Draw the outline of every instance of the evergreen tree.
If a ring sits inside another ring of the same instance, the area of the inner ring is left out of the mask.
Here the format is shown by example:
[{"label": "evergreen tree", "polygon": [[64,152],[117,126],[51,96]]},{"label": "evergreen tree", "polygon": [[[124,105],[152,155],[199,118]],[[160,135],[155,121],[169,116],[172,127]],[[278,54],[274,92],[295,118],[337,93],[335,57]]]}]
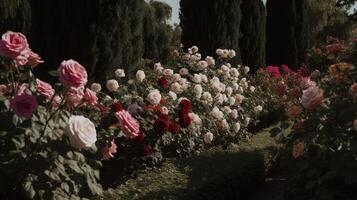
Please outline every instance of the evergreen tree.
[{"label": "evergreen tree", "polygon": [[28,0],[0,0],[0,35],[9,30],[21,32],[26,33],[30,30],[31,22],[31,12],[30,5]]},{"label": "evergreen tree", "polygon": [[261,0],[243,0],[241,6],[242,14],[241,29],[242,37],[239,42],[242,60],[243,64],[251,67],[252,71],[254,71],[261,67],[265,65],[266,37],[266,17],[265,6]]},{"label": "evergreen tree", "polygon": [[180,3],[181,8],[180,11],[180,15],[182,31],[182,42],[186,48],[196,44],[200,49],[200,51],[204,56],[209,55],[214,55],[217,48],[229,48],[237,51],[236,61],[240,61],[239,47],[240,31],[241,14],[240,10],[241,0],[181,0]]},{"label": "evergreen tree", "polygon": [[305,55],[308,45],[308,35],[307,16],[305,6],[305,0],[268,0],[267,3],[267,64],[272,65],[277,65],[286,64],[294,68],[299,66],[304,61]]}]

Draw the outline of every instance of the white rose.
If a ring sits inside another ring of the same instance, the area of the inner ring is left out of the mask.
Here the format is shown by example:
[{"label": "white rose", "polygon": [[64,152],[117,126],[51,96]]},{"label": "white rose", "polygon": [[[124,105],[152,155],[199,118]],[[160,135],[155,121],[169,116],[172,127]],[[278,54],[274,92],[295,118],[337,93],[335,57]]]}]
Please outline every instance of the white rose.
[{"label": "white rose", "polygon": [[236,100],[235,99],[235,98],[231,96],[231,97],[228,98],[229,105],[232,106],[234,105]]},{"label": "white rose", "polygon": [[118,90],[119,86],[118,82],[116,80],[112,79],[113,80],[108,80],[106,84],[107,89],[111,92],[114,92]]},{"label": "white rose", "polygon": [[228,96],[231,96],[233,92],[233,90],[230,86],[226,88],[226,92]]},{"label": "white rose", "polygon": [[230,52],[226,49],[223,49],[223,54],[220,56],[223,58],[227,58],[228,56],[228,52]]},{"label": "white rose", "polygon": [[221,128],[225,130],[228,130],[229,129],[229,125],[226,119],[223,119],[220,124]]},{"label": "white rose", "polygon": [[247,74],[250,70],[251,69],[247,66],[245,66],[244,69],[244,73]]},{"label": "white rose", "polygon": [[150,104],[154,105],[158,105],[160,102],[162,97],[160,93],[160,91],[155,89],[155,90],[150,91],[150,92],[147,97],[146,99],[150,102]]},{"label": "white rose", "polygon": [[181,79],[181,75],[179,74],[173,74],[172,79],[174,82],[179,81]]},{"label": "white rose", "polygon": [[228,66],[224,65],[222,65],[220,69],[221,69],[224,74],[229,73],[230,70]]},{"label": "white rose", "polygon": [[223,49],[218,49],[217,48],[216,53],[218,56],[222,56],[223,54]]},{"label": "white rose", "polygon": [[238,93],[242,94],[244,91],[243,87],[241,86],[239,86],[238,89]]},{"label": "white rose", "polygon": [[200,98],[202,94],[203,90],[202,86],[198,84],[194,86],[194,92],[197,98]]},{"label": "white rose", "polygon": [[178,99],[177,98],[177,94],[175,92],[169,91],[168,95],[174,100]]},{"label": "white rose", "polygon": [[138,70],[136,74],[136,79],[140,82],[142,82],[145,78],[146,77],[144,71],[140,70]]},{"label": "white rose", "polygon": [[69,138],[71,146],[78,149],[86,148],[90,148],[96,141],[97,140],[96,135],[96,131],[95,126],[89,119],[82,116],[74,116],[74,115],[69,118],[69,122],[64,132]]},{"label": "white rose", "polygon": [[202,79],[201,75],[199,74],[194,74],[193,79],[194,82],[197,83],[201,83]]},{"label": "white rose", "polygon": [[179,83],[175,82],[176,83],[171,84],[170,90],[174,92],[179,94],[183,92],[183,89]]},{"label": "white rose", "polygon": [[202,82],[207,83],[208,83],[208,79],[206,75],[202,74],[200,74]]},{"label": "white rose", "polygon": [[199,49],[197,46],[193,46],[189,49],[191,49],[192,53],[196,53],[200,50]]},{"label": "white rose", "polygon": [[253,92],[251,93],[255,92],[255,88],[256,89],[254,86],[250,86],[249,90],[251,91],[249,92]]},{"label": "white rose", "polygon": [[231,58],[235,57],[236,55],[236,54],[235,50],[231,49],[233,50],[229,50],[228,53],[228,57]]},{"label": "white rose", "polygon": [[179,71],[180,75],[183,76],[190,74],[189,73],[188,69],[186,68],[181,68]]},{"label": "white rose", "polygon": [[245,126],[248,126],[251,120],[251,118],[250,117],[246,117],[244,123]]},{"label": "white rose", "polygon": [[167,76],[172,76],[174,73],[172,69],[164,69],[163,72],[164,75]]},{"label": "white rose", "polygon": [[201,119],[197,114],[193,113],[189,113],[189,117],[190,117],[194,125],[195,124],[197,126],[201,126],[202,124],[202,120]]},{"label": "white rose", "polygon": [[155,63],[154,66],[154,70],[160,72],[164,69],[163,68],[160,62],[159,63]]},{"label": "white rose", "polygon": [[204,92],[202,96],[202,99],[206,101],[212,101],[212,95],[208,92]]},{"label": "white rose", "polygon": [[220,93],[218,93],[214,98],[215,102],[219,105],[223,104],[224,100],[224,98],[222,94]]},{"label": "white rose", "polygon": [[263,109],[264,108],[260,105],[259,105],[255,107],[254,106],[254,111],[258,113],[262,111]]},{"label": "white rose", "polygon": [[214,136],[211,132],[207,132],[204,136],[204,142],[208,144],[209,144],[213,141],[214,137]]},{"label": "white rose", "polygon": [[240,73],[239,72],[236,68],[231,68],[230,70],[230,74],[234,77],[239,77]]},{"label": "white rose", "polygon": [[211,112],[210,114],[215,118],[218,119],[223,119],[224,115],[222,111],[220,111],[218,107],[214,107]]},{"label": "white rose", "polygon": [[190,60],[193,62],[199,61],[201,58],[201,54],[197,53],[193,55],[191,55]]},{"label": "white rose", "polygon": [[134,79],[129,79],[128,82],[129,85],[131,85],[135,83]]},{"label": "white rose", "polygon": [[97,83],[93,83],[92,85],[91,83],[91,90],[95,92],[100,92],[102,90],[101,85]]},{"label": "white rose", "polygon": [[224,106],[223,109],[224,112],[227,113],[227,114],[232,112],[232,109],[228,106]]},{"label": "white rose", "polygon": [[122,69],[117,69],[115,72],[115,76],[118,78],[126,77],[125,76],[125,71]]},{"label": "white rose", "polygon": [[235,109],[233,109],[230,114],[233,119],[237,119],[238,117],[238,111]]},{"label": "white rose", "polygon": [[203,70],[207,68],[208,67],[208,63],[206,61],[202,60],[198,62],[197,65],[196,65],[199,70]]},{"label": "white rose", "polygon": [[237,134],[241,128],[240,123],[238,122],[234,124],[233,127],[234,130]]},{"label": "white rose", "polygon": [[209,66],[214,66],[215,65],[215,61],[213,57],[207,56],[205,59],[205,60]]}]

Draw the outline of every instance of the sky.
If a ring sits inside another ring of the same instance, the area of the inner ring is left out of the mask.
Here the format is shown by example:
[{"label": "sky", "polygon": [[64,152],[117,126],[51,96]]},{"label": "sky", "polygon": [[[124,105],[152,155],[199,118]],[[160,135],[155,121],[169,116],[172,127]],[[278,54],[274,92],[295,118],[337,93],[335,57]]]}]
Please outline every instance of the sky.
[{"label": "sky", "polygon": [[[172,16],[169,22],[171,23],[169,24],[173,24],[177,23],[178,25],[179,21],[179,6],[180,8],[179,4],[180,0],[158,0],[164,2],[168,4],[172,7]],[[354,7],[355,8],[357,8],[357,2]],[[265,3],[266,3],[266,0],[261,0]]]},{"label": "sky", "polygon": [[[179,4],[180,0],[159,0],[168,4],[172,7],[172,16],[170,20],[170,24],[179,23],[179,6],[180,8]],[[265,0],[261,0],[265,3],[267,1]]]}]

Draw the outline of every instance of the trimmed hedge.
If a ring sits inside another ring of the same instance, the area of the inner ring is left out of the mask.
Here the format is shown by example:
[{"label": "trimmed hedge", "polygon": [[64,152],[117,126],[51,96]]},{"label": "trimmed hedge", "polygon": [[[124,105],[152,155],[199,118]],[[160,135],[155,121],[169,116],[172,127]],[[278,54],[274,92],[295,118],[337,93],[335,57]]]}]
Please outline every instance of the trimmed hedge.
[{"label": "trimmed hedge", "polygon": [[239,144],[232,144],[229,150],[214,149],[189,159],[179,160],[170,160],[164,163],[162,167],[158,168],[152,168],[141,171],[135,179],[131,179],[116,189],[111,189],[106,192],[104,196],[96,199],[145,200],[154,200],[152,199],[164,200],[168,199],[173,200],[201,200],[225,199],[226,200],[244,198],[257,188],[257,186],[264,184],[266,173],[274,159],[279,146],[271,136],[269,130],[265,130],[246,142]]}]

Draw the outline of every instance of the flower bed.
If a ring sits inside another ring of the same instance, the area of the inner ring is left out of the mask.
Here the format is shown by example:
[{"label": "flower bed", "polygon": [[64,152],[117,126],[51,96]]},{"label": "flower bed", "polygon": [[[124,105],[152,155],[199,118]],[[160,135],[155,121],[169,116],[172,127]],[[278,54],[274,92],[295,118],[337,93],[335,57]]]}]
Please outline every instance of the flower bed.
[{"label": "flower bed", "polygon": [[253,85],[253,79],[248,75],[249,67],[233,66],[228,61],[235,56],[235,50],[217,49],[217,59],[209,57],[202,60],[197,47],[192,47],[186,53],[182,50],[173,52],[173,59],[168,68],[158,63],[154,64],[153,69],[137,71],[135,77],[126,79],[125,72],[121,69],[116,70],[112,79],[107,81],[105,87],[97,83],[88,84],[87,72],[81,64],[73,60],[66,60],[61,62],[57,71],[48,73],[59,78],[59,83],[51,85],[35,77],[33,69],[43,62],[39,56],[31,50],[24,35],[9,31],[3,35],[0,41],[0,58],[2,69],[0,73],[0,116],[3,122],[0,126],[1,160],[0,172],[4,177],[1,182],[3,189],[0,193],[1,199],[12,195],[16,198],[45,199],[89,197],[102,194],[100,169],[104,160],[118,161],[124,163],[128,169],[134,170],[147,166],[157,165],[166,157],[182,157],[198,154],[214,146],[226,147],[231,143],[238,142],[251,136],[247,131],[248,126],[255,123],[265,106],[265,100],[259,97],[264,90]]}]

